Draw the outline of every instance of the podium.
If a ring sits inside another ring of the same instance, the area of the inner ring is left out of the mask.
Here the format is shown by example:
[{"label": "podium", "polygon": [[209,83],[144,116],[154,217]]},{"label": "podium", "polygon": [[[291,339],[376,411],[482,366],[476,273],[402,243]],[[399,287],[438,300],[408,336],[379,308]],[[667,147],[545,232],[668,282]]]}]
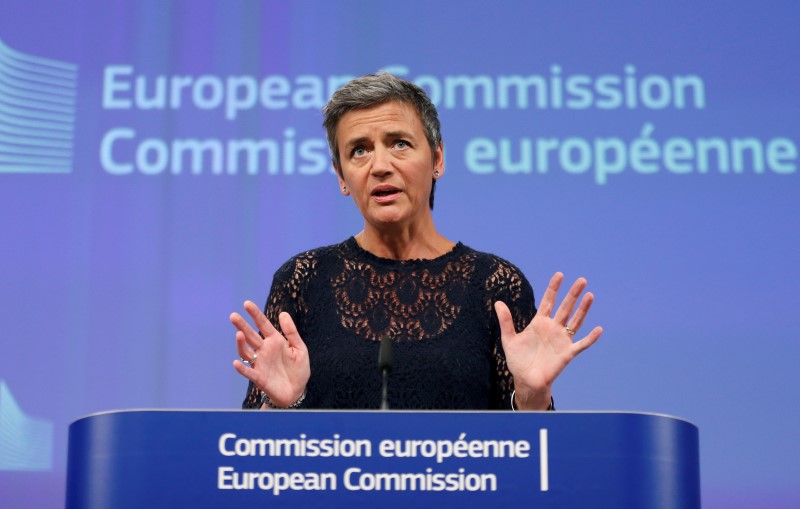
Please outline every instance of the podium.
[{"label": "podium", "polygon": [[103,413],[79,419],[70,425],[66,508],[213,508],[246,507],[290,508],[323,507],[438,508],[532,507],[537,508],[700,508],[698,431],[695,425],[674,417],[645,413],[566,412],[284,411],[179,411],[137,410]]}]

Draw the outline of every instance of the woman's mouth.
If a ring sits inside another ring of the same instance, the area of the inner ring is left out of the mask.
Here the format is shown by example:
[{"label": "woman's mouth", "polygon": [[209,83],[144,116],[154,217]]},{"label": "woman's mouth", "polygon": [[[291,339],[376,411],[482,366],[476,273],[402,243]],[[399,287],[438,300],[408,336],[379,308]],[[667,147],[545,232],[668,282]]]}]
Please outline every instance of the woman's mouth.
[{"label": "woman's mouth", "polygon": [[392,186],[378,186],[372,191],[371,195],[374,200],[379,203],[388,203],[394,201],[398,197],[400,193],[399,189]]}]

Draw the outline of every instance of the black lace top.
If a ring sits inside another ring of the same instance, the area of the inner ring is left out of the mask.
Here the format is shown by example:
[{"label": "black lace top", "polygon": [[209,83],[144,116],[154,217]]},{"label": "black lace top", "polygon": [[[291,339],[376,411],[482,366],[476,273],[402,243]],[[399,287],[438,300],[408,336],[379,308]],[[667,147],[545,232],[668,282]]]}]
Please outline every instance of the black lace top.
[{"label": "black lace top", "polygon": [[[506,365],[493,303],[500,299],[510,307],[517,331],[525,328],[536,312],[532,288],[519,269],[497,256],[479,252],[459,243],[449,252],[432,260],[394,260],[379,258],[363,250],[352,237],[342,243],[302,253],[289,260],[276,272],[265,308],[266,317],[278,328],[278,314],[285,310],[291,315],[309,351],[311,372],[303,408],[352,409],[371,409],[380,407],[381,379],[377,364],[380,339],[386,335],[393,339],[393,367],[388,384],[389,405],[394,409],[509,409],[513,381]],[[242,408],[260,407],[262,392],[250,383]]]}]

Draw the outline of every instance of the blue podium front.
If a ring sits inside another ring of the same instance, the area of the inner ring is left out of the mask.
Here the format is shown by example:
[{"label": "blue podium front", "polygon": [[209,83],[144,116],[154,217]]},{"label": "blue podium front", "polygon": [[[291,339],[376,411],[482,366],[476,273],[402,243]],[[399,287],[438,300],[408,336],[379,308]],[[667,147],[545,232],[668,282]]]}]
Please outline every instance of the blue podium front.
[{"label": "blue podium front", "polygon": [[525,507],[606,508],[700,508],[698,433],[696,426],[675,417],[637,413],[517,412],[240,411],[174,411],[140,410],[103,413],[78,420],[70,425],[66,508],[175,508],[284,507],[481,508],[524,503]]}]

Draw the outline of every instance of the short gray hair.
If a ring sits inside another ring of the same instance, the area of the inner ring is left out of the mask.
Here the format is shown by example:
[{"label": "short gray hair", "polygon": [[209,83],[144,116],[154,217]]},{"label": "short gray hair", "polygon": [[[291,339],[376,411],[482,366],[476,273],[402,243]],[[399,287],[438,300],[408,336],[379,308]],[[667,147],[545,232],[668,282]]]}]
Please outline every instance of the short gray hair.
[{"label": "short gray hair", "polygon": [[[416,109],[423,126],[427,140],[434,154],[441,141],[441,127],[436,108],[423,89],[413,83],[383,71],[377,73],[365,75],[350,81],[334,93],[329,101],[322,110],[323,116],[323,125],[325,129],[332,161],[337,169],[341,169],[336,133],[339,122],[344,115],[350,111],[368,108],[392,101],[397,101],[410,104]],[[433,179],[429,203],[432,210],[436,180]]]}]

